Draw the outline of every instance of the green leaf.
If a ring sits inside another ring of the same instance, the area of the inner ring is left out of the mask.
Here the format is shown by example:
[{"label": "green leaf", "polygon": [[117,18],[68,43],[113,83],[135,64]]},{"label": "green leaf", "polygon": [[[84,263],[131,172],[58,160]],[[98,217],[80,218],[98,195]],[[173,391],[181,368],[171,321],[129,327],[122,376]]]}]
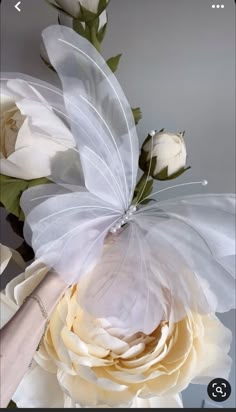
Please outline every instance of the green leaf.
[{"label": "green leaf", "polygon": [[122,55],[123,54],[118,54],[117,56],[111,57],[111,58],[106,61],[108,62],[106,62],[109,67],[113,73],[117,70],[120,59]]},{"label": "green leaf", "polygon": [[99,0],[98,8],[97,11],[98,15],[100,15],[108,5],[109,4],[109,0]]},{"label": "green leaf", "polygon": [[11,400],[7,407],[8,408],[17,408],[17,407],[14,401]]},{"label": "green leaf", "polygon": [[159,172],[157,176],[153,176],[154,179],[159,180],[170,180],[174,179],[178,177],[184,173],[192,167],[190,166],[189,166],[186,168],[182,168],[177,172],[169,176],[168,175],[168,166],[167,166],[160,172]]},{"label": "green leaf", "polygon": [[142,117],[142,113],[140,108],[138,107],[134,108],[132,108],[132,110],[134,118],[135,124],[137,125],[139,121],[140,121]]},{"label": "green leaf", "polygon": [[99,30],[97,34],[97,38],[99,42],[99,43],[103,43],[102,42],[106,33],[107,25],[107,23],[105,23],[103,27]]},{"label": "green leaf", "polygon": [[150,175],[148,179],[146,178],[148,177],[147,173],[144,173],[141,177],[136,186],[134,193],[133,203],[137,202],[142,203],[143,203],[144,199],[151,194],[153,187],[153,179],[150,179]]},{"label": "green leaf", "polygon": [[142,203],[146,197],[147,197],[152,193],[153,185],[153,181],[152,179],[147,181],[142,194],[139,199],[139,202]]},{"label": "green leaf", "polygon": [[80,4],[80,13],[79,18],[80,20],[88,23],[93,21],[93,20],[97,18],[97,14],[92,12],[88,10]]},{"label": "green leaf", "polygon": [[89,40],[89,32],[87,28],[84,28],[80,20],[78,19],[73,19],[73,30],[78,33],[85,38]]},{"label": "green leaf", "polygon": [[19,218],[22,222],[24,219],[24,215],[22,210],[20,206],[20,198],[23,192],[29,188],[37,185],[49,183],[49,180],[46,178],[42,178],[30,180],[17,179],[12,177],[7,176],[0,174],[0,184],[1,188],[0,195],[0,201],[4,206],[8,212],[13,214]]}]

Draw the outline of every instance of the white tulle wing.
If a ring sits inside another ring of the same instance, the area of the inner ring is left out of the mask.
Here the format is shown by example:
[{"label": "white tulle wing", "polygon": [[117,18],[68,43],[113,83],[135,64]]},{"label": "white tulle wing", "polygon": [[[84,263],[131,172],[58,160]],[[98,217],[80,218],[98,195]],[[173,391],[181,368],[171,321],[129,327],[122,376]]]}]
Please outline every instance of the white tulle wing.
[{"label": "white tulle wing", "polygon": [[78,291],[78,297],[80,305],[91,314],[96,317],[105,318],[111,324],[113,328],[118,328],[126,336],[139,332],[150,333],[160,322],[165,317],[165,298],[161,288],[161,284],[152,267],[150,261],[152,250],[145,241],[144,232],[135,222],[130,222],[130,224],[126,225],[118,235],[110,235],[105,244],[102,257],[92,272],[81,278]]},{"label": "white tulle wing", "polygon": [[139,152],[135,126],[131,109],[118,82],[99,53],[87,40],[77,34],[71,29],[59,25],[46,28],[43,33],[44,42],[51,62],[55,68],[62,82],[65,105],[70,119],[72,131],[78,147],[83,167],[86,187],[93,193],[103,200],[120,207],[121,211],[127,209],[132,199],[136,180]]},{"label": "white tulle wing", "polygon": [[235,248],[235,197],[231,195],[208,195],[204,196],[189,196],[144,207],[134,214],[132,219],[121,231],[118,235],[112,235],[107,242],[101,259],[93,272],[81,279],[79,297],[81,304],[93,314],[100,317],[111,318],[112,324],[131,333],[141,332],[149,333],[156,328],[160,321],[165,321],[169,320],[178,321],[184,317],[189,310],[204,314],[217,310],[223,312],[235,307],[235,281],[233,272]]},{"label": "white tulle wing", "polygon": [[107,233],[119,216],[119,211],[115,210],[112,205],[107,204],[100,199],[86,191],[71,191],[71,187],[67,188],[53,184],[49,184],[35,187],[24,192],[21,198],[21,206],[27,216],[26,223],[24,229],[24,235],[28,243],[32,245],[37,258],[41,258],[43,262],[55,271],[64,279],[66,283],[70,284],[79,280],[80,276],[93,268],[102,253],[103,243]]},{"label": "white tulle wing", "polygon": [[[189,272],[189,275],[195,277],[200,288],[201,295],[207,303],[206,309],[223,312],[235,307],[235,195],[210,195],[201,196],[187,196],[180,199],[175,199],[165,202],[158,202],[156,206],[150,206],[137,213],[137,219],[145,226],[150,228],[147,235],[150,243],[158,250],[164,250],[170,264],[177,269],[178,275],[175,283],[176,291],[184,290],[182,283],[187,284],[175,258],[176,255],[181,258]],[[190,297],[196,306],[196,310],[205,311],[195,291],[192,289]],[[158,215],[162,220],[155,224]],[[186,300],[182,295],[182,300],[185,304]]]}]

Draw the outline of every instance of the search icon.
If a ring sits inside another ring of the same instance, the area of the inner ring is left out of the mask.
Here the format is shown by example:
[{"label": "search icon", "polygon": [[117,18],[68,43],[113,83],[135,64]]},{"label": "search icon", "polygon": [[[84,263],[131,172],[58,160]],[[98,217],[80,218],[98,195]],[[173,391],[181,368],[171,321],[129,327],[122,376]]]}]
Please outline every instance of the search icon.
[{"label": "search icon", "polygon": [[230,397],[231,391],[231,387],[230,383],[226,380],[222,378],[216,378],[210,382],[207,389],[208,395],[213,401],[217,402],[221,402],[225,401]]}]

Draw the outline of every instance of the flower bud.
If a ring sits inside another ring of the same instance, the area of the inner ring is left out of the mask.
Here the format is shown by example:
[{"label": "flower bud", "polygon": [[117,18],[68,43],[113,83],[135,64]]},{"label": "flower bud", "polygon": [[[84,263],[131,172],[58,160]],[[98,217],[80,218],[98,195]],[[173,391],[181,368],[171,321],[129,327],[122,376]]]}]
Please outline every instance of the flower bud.
[{"label": "flower bud", "polygon": [[185,171],[187,155],[186,146],[184,140],[184,132],[178,134],[167,132],[164,129],[159,132],[151,132],[145,140],[141,149],[141,153],[139,163],[140,167],[144,172],[148,173],[155,179],[162,180],[166,180],[177,177]]},{"label": "flower bud", "polygon": [[86,21],[93,20],[95,17],[100,15],[107,5],[109,1],[99,0],[49,0],[49,3],[60,11],[62,11],[74,18],[78,18],[82,20],[82,21]]}]

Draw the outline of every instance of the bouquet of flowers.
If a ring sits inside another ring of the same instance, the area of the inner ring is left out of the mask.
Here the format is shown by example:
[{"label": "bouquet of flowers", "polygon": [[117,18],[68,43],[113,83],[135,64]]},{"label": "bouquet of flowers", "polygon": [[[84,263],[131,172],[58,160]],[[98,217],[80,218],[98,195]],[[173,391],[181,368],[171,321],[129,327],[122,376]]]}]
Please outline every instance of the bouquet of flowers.
[{"label": "bouquet of flowers", "polygon": [[[41,57],[49,67],[57,72],[62,83],[62,90],[28,76],[7,74],[2,76],[1,123],[1,204],[9,213],[7,219],[22,238],[22,245],[15,251],[1,245],[1,272],[12,258],[24,271],[12,280],[1,294],[1,325],[5,325],[17,311],[24,301],[52,268],[68,285],[49,318],[39,346],[27,371],[12,398],[17,407],[151,407],[182,407],[181,392],[191,383],[207,383],[217,376],[228,378],[232,360],[228,355],[232,333],[220,322],[215,313],[227,311],[234,306],[233,275],[235,197],[231,195],[196,195],[160,202],[159,193],[171,189],[173,185],[158,190],[158,181],[169,181],[177,178],[188,170],[184,132],[169,132],[164,129],[150,131],[139,150],[135,126],[141,118],[141,109],[130,107],[113,73],[117,70],[121,55],[117,55],[105,62],[101,55],[101,45],[107,29],[107,0],[49,0],[50,4],[59,11],[59,24],[48,28],[43,32],[44,44],[41,49]],[[186,183],[207,186],[207,181]]]}]

